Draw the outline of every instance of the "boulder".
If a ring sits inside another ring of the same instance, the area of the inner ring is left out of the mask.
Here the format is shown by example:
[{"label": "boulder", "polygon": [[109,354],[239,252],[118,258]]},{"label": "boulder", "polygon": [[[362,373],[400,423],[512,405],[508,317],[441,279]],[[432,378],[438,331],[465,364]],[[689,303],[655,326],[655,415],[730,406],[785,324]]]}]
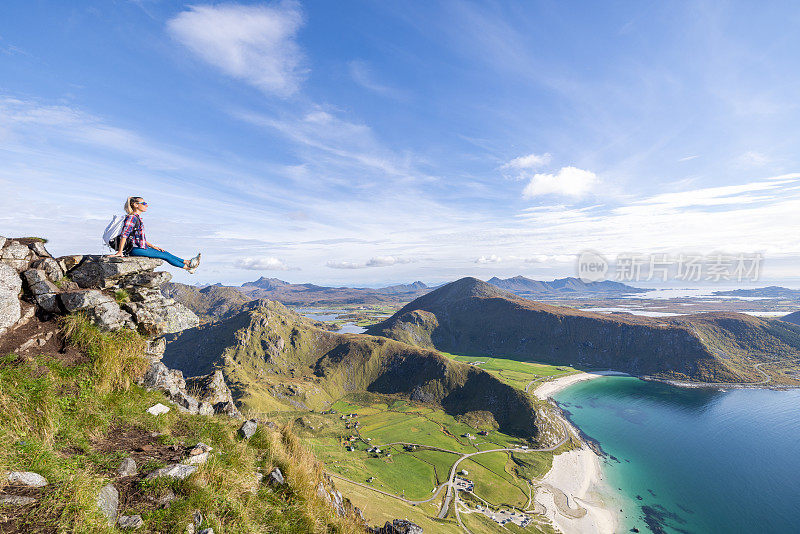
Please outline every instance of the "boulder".
[{"label": "boulder", "polygon": [[88,309],[88,314],[93,323],[102,329],[108,331],[116,330],[128,326],[132,326],[132,318],[129,314],[122,310],[118,304],[114,300],[103,303]]},{"label": "boulder", "polygon": [[211,447],[207,445],[202,442],[198,442],[196,446],[192,448],[189,452],[189,456],[194,456],[209,452],[213,450]]},{"label": "boulder", "polygon": [[43,293],[35,295],[34,299],[38,307],[46,312],[54,314],[60,313],[61,309],[59,305],[58,295],[55,293]]},{"label": "boulder", "polygon": [[10,260],[31,260],[33,255],[30,249],[26,246],[16,241],[11,240],[0,252],[0,258]]},{"label": "boulder", "polygon": [[152,415],[159,415],[170,412],[170,408],[160,403],[158,403],[152,406],[146,411]]},{"label": "boulder", "polygon": [[423,528],[410,521],[403,519],[394,519],[391,523],[387,521],[383,527],[374,528],[370,530],[375,534],[423,534]]},{"label": "boulder", "polygon": [[0,262],[10,266],[17,272],[21,272],[29,268],[30,263],[35,257],[28,247],[14,240],[8,240],[0,252]]},{"label": "boulder", "polygon": [[22,273],[22,276],[29,288],[31,288],[36,285],[42,283],[50,281],[49,277],[47,275],[44,270],[32,268],[27,270]]},{"label": "boulder", "polygon": [[165,301],[165,299],[159,290],[150,288],[134,286],[125,288],[132,302],[140,302]]},{"label": "boulder", "polygon": [[37,499],[30,497],[24,496],[10,495],[4,494],[0,496],[0,505],[19,506],[23,506],[35,503]]},{"label": "boulder", "polygon": [[166,339],[162,337],[152,340],[148,340],[146,345],[145,352],[152,360],[159,360],[163,357],[166,347]]},{"label": "boulder", "polygon": [[329,503],[331,503],[331,498],[326,489],[323,483],[324,482],[320,482],[317,487],[316,493],[318,497],[328,502]]},{"label": "boulder", "polygon": [[186,384],[181,371],[167,368],[160,360],[152,363],[148,370],[143,377],[142,384],[145,388],[152,390],[160,390],[168,394],[169,396],[176,395],[181,391],[185,391]]},{"label": "boulder", "polygon": [[22,281],[16,270],[12,267],[0,262],[0,334],[10,327],[15,324],[21,319],[22,311],[19,295],[21,290]]},{"label": "boulder", "polygon": [[164,271],[152,272],[154,271],[147,271],[124,277],[121,282],[120,285],[124,287],[139,287],[157,289],[167,283],[172,279],[172,275],[168,272]]},{"label": "boulder", "polygon": [[39,241],[34,241],[28,245],[28,248],[36,255],[40,257],[49,257],[51,256],[45,247],[43,242]]},{"label": "boulder", "polygon": [[32,268],[43,270],[51,281],[57,282],[63,278],[64,272],[58,261],[52,258],[48,257],[32,262]]},{"label": "boulder", "polygon": [[30,487],[42,487],[48,484],[46,478],[39,474],[34,472],[13,471],[8,474],[7,479],[10,484],[15,484]]},{"label": "boulder", "polygon": [[7,239],[6,237],[0,236],[0,249],[1,249],[5,246]]},{"label": "boulder", "polygon": [[254,434],[257,429],[258,425],[257,421],[255,419],[251,419],[244,422],[240,427],[238,431],[239,436],[244,439],[250,439]]},{"label": "boulder", "polygon": [[232,397],[232,394],[224,379],[222,371],[218,369],[212,374],[186,379],[186,383],[189,390],[194,392],[199,401],[208,403],[212,406],[215,413],[223,413],[233,417],[240,417],[241,415],[236,406]]},{"label": "boulder", "polygon": [[56,260],[63,271],[66,273],[77,266],[81,263],[84,257],[83,255],[69,255],[56,258]]},{"label": "boulder", "polygon": [[63,293],[59,295],[59,299],[65,310],[69,313],[80,310],[90,308],[106,303],[115,303],[114,299],[98,290],[77,290]]},{"label": "boulder", "polygon": [[213,406],[206,402],[202,402],[187,393],[186,388],[186,382],[181,371],[167,368],[160,360],[155,360],[151,364],[144,376],[141,385],[150,390],[159,390],[165,393],[172,402],[183,412],[202,415],[212,415],[214,412]]},{"label": "boulder", "polygon": [[208,459],[210,455],[210,452],[203,452],[196,455],[189,456],[183,463],[189,465],[197,465],[204,464]]},{"label": "boulder", "polygon": [[130,516],[120,516],[118,522],[119,528],[124,529],[136,529],[141,528],[144,524],[143,520],[141,515],[134,515]]},{"label": "boulder", "polygon": [[158,259],[139,257],[85,256],[82,262],[69,272],[70,277],[82,288],[104,289],[116,285],[124,277],[146,271],[150,271],[162,265],[163,261]]},{"label": "boulder", "polygon": [[169,478],[182,480],[194,473],[197,469],[197,467],[193,465],[177,464],[171,464],[152,472],[145,477],[146,480],[151,480],[157,478]]},{"label": "boulder", "polygon": [[189,328],[199,326],[199,319],[194,313],[184,306],[169,299],[160,298],[156,300],[141,302],[132,302],[124,304],[125,310],[131,314],[138,326],[141,333],[151,336],[156,336],[171,333],[177,333]]},{"label": "boulder", "polygon": [[123,460],[118,468],[117,473],[120,477],[126,477],[136,475],[137,471],[137,466],[135,460],[129,457]]},{"label": "boulder", "polygon": [[279,486],[284,484],[285,482],[284,476],[278,467],[275,467],[270,473],[267,477],[267,484],[271,486],[277,485]]},{"label": "boulder", "polygon": [[110,524],[112,525],[116,523],[118,513],[119,501],[119,494],[116,488],[112,484],[108,484],[100,490],[97,499],[97,505],[101,513],[108,518]]}]

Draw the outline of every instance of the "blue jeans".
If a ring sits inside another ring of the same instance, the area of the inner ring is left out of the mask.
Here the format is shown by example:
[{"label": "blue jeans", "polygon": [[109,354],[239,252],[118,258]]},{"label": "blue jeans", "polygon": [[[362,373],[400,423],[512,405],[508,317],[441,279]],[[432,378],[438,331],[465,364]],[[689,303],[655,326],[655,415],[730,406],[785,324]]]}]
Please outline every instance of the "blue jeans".
[{"label": "blue jeans", "polygon": [[173,255],[165,251],[161,251],[151,248],[139,248],[135,247],[131,249],[130,256],[138,256],[162,259],[176,267],[183,268],[184,266],[184,260]]}]

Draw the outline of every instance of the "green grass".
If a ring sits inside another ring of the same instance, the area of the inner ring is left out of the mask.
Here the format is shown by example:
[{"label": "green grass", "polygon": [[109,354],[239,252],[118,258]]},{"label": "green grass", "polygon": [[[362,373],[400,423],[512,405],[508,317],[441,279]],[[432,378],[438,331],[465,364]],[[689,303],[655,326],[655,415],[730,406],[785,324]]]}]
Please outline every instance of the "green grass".
[{"label": "green grass", "polygon": [[496,505],[504,504],[510,506],[520,507],[525,505],[528,499],[527,489],[524,481],[517,479],[505,471],[505,464],[508,460],[508,455],[504,453],[489,453],[472,457],[460,463],[459,468],[468,470],[468,478],[474,482],[474,493],[489,502]]},{"label": "green grass", "polygon": [[[361,531],[354,519],[339,519],[316,494],[323,467],[288,428],[273,432],[262,426],[247,443],[236,437],[239,422],[224,416],[201,417],[182,413],[176,409],[155,418],[145,410],[157,402],[167,403],[162,395],[133,385],[138,369],[129,362],[141,339],[133,332],[100,333],[78,317],[64,321],[65,336],[87,354],[86,360],[63,362],[54,353],[22,359],[12,354],[0,356],[0,471],[21,470],[38,472],[48,479],[48,486],[20,528],[24,531],[115,533],[96,508],[97,491],[105,484],[128,451],[105,452],[101,444],[115,435],[120,428],[135,429],[143,433],[160,432],[162,444],[204,442],[214,447],[215,455],[193,475],[184,481],[140,482],[139,491],[155,497],[170,488],[178,497],[168,508],[159,509],[141,504],[121,508],[121,514],[142,514],[147,532],[183,532],[194,510],[201,509],[206,519],[205,527],[213,527],[217,533],[278,532],[284,533],[329,532],[353,533]],[[267,473],[275,466],[281,467],[288,484],[277,491],[256,483],[256,470]],[[139,468],[154,469],[161,466],[161,462],[149,461]]]},{"label": "green grass", "polygon": [[98,390],[105,393],[110,391],[127,390],[129,386],[143,376],[149,364],[144,352],[146,344],[144,338],[132,330],[122,329],[112,332],[102,332],[80,313],[64,317],[60,322],[66,339],[85,353],[92,360],[94,385]]},{"label": "green grass", "polygon": [[130,296],[127,290],[123,289],[118,289],[114,294],[116,302],[119,304],[130,302]]},{"label": "green grass", "polygon": [[423,528],[424,533],[440,534],[459,534],[463,532],[454,520],[439,520],[435,518],[439,502],[417,506],[410,506],[398,500],[358,486],[336,479],[336,485],[354,504],[362,510],[366,519],[373,525],[382,525],[387,521],[399,518],[407,518]]},{"label": "green grass", "polygon": [[439,352],[445,356],[460,362],[471,363],[477,363],[477,367],[485,370],[502,381],[518,389],[524,390],[531,381],[543,379],[557,375],[577,372],[574,368],[544,364],[533,362],[525,362],[504,358],[456,355],[444,352]]}]

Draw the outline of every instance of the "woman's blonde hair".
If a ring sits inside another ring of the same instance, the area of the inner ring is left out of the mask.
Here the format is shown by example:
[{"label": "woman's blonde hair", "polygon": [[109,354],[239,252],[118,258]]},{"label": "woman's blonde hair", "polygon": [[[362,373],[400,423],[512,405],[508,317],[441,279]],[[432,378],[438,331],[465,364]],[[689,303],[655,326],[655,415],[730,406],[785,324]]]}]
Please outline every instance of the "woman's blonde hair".
[{"label": "woman's blonde hair", "polygon": [[142,197],[132,196],[133,197],[128,197],[125,203],[124,207],[125,213],[131,215],[134,211],[134,204],[142,200]]}]

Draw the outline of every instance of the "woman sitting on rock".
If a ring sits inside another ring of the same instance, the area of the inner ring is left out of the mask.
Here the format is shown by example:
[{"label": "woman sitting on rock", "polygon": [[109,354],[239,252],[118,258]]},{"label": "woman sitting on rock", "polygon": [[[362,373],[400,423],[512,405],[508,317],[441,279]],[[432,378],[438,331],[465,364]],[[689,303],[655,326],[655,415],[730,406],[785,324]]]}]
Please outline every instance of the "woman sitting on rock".
[{"label": "woman sitting on rock", "polygon": [[119,238],[118,250],[113,256],[118,257],[122,256],[128,239],[132,247],[128,255],[163,259],[173,266],[183,268],[193,274],[199,265],[201,253],[189,260],[184,260],[146,241],[141,214],[147,212],[148,204],[140,197],[128,197],[124,207],[127,214]]}]

